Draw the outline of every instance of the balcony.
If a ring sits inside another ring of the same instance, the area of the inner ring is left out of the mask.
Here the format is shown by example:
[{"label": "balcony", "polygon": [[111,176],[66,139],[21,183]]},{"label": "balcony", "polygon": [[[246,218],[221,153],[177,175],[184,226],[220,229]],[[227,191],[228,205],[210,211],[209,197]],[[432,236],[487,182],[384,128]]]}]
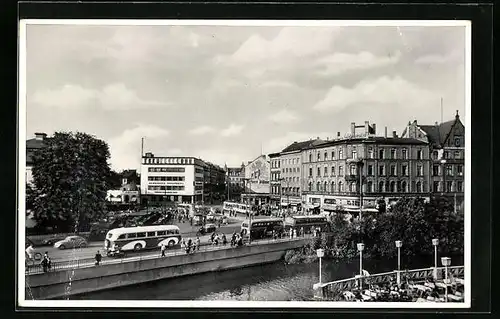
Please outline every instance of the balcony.
[{"label": "balcony", "polygon": [[346,163],[350,164],[351,163],[362,163],[363,159],[361,158],[348,158],[347,160],[346,158]]}]

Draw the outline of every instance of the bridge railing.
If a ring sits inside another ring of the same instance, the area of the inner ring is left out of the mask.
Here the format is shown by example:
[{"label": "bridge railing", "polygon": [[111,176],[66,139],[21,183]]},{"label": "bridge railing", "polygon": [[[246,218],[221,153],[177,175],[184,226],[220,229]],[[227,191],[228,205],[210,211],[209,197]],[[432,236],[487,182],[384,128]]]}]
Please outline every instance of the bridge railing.
[{"label": "bridge railing", "polygon": [[[317,289],[316,295],[324,299],[333,300],[340,300],[343,292],[352,290],[359,287],[361,279],[363,285],[391,283],[396,283],[398,271],[394,271],[376,274],[372,274],[365,276],[359,276],[316,285]],[[401,282],[418,283],[433,278],[435,269],[435,267],[428,268],[407,270],[401,270],[400,272]],[[464,274],[464,266],[452,266],[448,268],[448,278],[452,280],[454,278],[463,278]],[[445,267],[437,267],[437,278],[445,278]]]},{"label": "bridge railing", "polygon": [[[40,262],[30,265],[26,265],[25,270],[26,275],[38,274],[46,272],[62,271],[65,270],[92,267],[96,267],[94,258],[77,258],[73,260],[63,261],[51,261],[51,267],[44,270]],[[152,254],[155,250],[155,249],[149,250],[150,253],[136,253],[132,252],[133,256],[117,257],[103,257],[100,265],[118,264],[128,262],[148,260],[182,255],[187,255],[186,249],[183,248],[172,251],[167,251],[165,257],[161,257],[161,253],[156,248],[156,254]],[[313,238],[313,235],[305,235],[301,237],[291,238],[287,237],[285,238],[253,240],[249,243],[245,243],[244,246],[248,247],[283,242],[289,242]],[[231,247],[228,242],[226,245],[220,244],[216,246],[209,244],[202,245],[196,250],[189,253],[190,254],[195,254],[199,252],[204,252],[231,249],[237,249],[241,247],[235,246]]]}]

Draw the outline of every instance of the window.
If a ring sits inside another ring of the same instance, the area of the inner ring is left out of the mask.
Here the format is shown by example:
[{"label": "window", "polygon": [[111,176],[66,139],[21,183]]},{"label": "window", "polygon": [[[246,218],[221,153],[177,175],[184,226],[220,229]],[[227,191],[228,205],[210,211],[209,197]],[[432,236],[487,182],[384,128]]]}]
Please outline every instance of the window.
[{"label": "window", "polygon": [[328,184],[325,180],[324,184],[323,188],[324,186],[323,191],[327,192],[328,190]]},{"label": "window", "polygon": [[320,176],[321,174],[320,167],[317,167],[317,176]]},{"label": "window", "polygon": [[417,176],[423,176],[423,166],[419,164],[418,166],[417,164]]},{"label": "window", "polygon": [[352,182],[350,183],[349,184],[349,192],[356,192],[356,183]]},{"label": "window", "polygon": [[126,238],[126,234],[123,234],[119,236],[118,239],[120,240],[121,239],[125,239]]},{"label": "window", "polygon": [[342,182],[343,181],[339,181],[338,185],[339,191],[339,192],[343,192],[344,190],[344,186]]},{"label": "window", "polygon": [[380,181],[378,185],[378,191],[380,192],[384,192],[384,182],[382,181]]},{"label": "window", "polygon": [[433,151],[432,156],[433,160],[437,160],[439,155],[438,151]]},{"label": "window", "polygon": [[374,174],[373,169],[373,165],[369,164],[371,165],[368,165],[367,170],[367,175],[369,176],[373,176]]},{"label": "window", "polygon": [[390,184],[390,192],[395,193],[396,191],[396,183],[393,181],[391,181]]},{"label": "window", "polygon": [[373,159],[373,149],[370,147],[368,150],[368,157],[371,159]]},{"label": "window", "polygon": [[446,165],[446,175],[449,176],[453,176],[453,169],[452,165]]},{"label": "window", "polygon": [[167,231],[167,235],[175,234],[175,229],[170,229],[168,230]]},{"label": "window", "polygon": [[325,177],[328,176],[328,168],[326,165],[324,168],[324,175]]},{"label": "window", "polygon": [[390,175],[392,176],[396,176],[396,165],[391,165],[390,168]]},{"label": "window", "polygon": [[355,175],[357,174],[356,170],[356,166],[354,165],[350,165],[349,169],[350,171],[350,175]]},{"label": "window", "polygon": [[324,152],[324,159],[326,162],[327,158],[327,152]]},{"label": "window", "polygon": [[317,156],[317,161],[320,161],[320,154],[318,151]]},{"label": "window", "polygon": [[402,176],[408,176],[408,166],[405,164],[404,163],[401,167],[402,171]]},{"label": "window", "polygon": [[433,184],[433,192],[439,192],[439,185],[440,185],[439,181],[434,181]]},{"label": "window", "polygon": [[335,187],[335,183],[333,180],[331,183],[331,192],[335,192],[336,191]]},{"label": "window", "polygon": [[384,176],[385,174],[385,167],[384,165],[380,165],[379,168],[379,174],[377,175],[381,176]]},{"label": "window", "polygon": [[461,138],[459,137],[455,137],[454,140],[454,144],[456,147],[460,147],[461,145]]},{"label": "window", "polygon": [[127,237],[128,238],[136,238],[137,236],[137,234],[135,233],[129,233]]},{"label": "window", "polygon": [[417,150],[417,159],[420,160],[422,159],[422,150]]},{"label": "window", "polygon": [[357,159],[357,153],[356,149],[353,149],[352,152],[352,157],[353,159]]},{"label": "window", "polygon": [[447,181],[446,184],[446,192],[452,192],[452,181]]},{"label": "window", "polygon": [[393,147],[390,151],[390,155],[391,157],[389,158],[393,159],[396,159],[396,149],[394,148]]},{"label": "window", "polygon": [[457,181],[457,187],[456,191],[459,192],[463,192],[463,182],[461,181]]},{"label": "window", "polygon": [[337,175],[342,176],[344,173],[343,168],[344,167],[340,165],[338,168],[339,174]]},{"label": "window", "polygon": [[309,157],[309,162],[312,162],[312,155],[310,152]]},{"label": "window", "polygon": [[449,153],[450,152],[446,151],[444,153],[444,158],[447,159],[449,158]]},{"label": "window", "polygon": [[312,182],[309,182],[308,187],[308,191],[312,191]]},{"label": "window", "polygon": [[312,177],[313,175],[313,169],[311,166],[309,169],[309,176]]},{"label": "window", "polygon": [[433,165],[433,176],[439,176],[439,165]]},{"label": "window", "polygon": [[408,192],[407,185],[406,181],[403,181],[401,184],[401,188],[402,192]]},{"label": "window", "polygon": [[335,151],[332,151],[331,154],[332,160],[336,159],[335,158]]},{"label": "window", "polygon": [[142,238],[146,237],[146,233],[142,232],[144,233],[137,233],[137,238]]},{"label": "window", "polygon": [[417,193],[421,193],[422,191],[422,184],[419,180],[416,184],[416,191]]},{"label": "window", "polygon": [[401,152],[402,152],[402,159],[408,159],[408,153],[406,148],[403,148]]},{"label": "window", "polygon": [[371,181],[367,182],[367,192],[373,192],[373,183],[374,182]]},{"label": "window", "polygon": [[381,149],[379,151],[379,159],[383,159],[384,157],[384,151],[385,150]]},{"label": "window", "polygon": [[333,164],[331,167],[331,175],[334,176],[335,176],[335,167]]},{"label": "window", "polygon": [[454,158],[457,159],[461,159],[461,152],[459,151],[455,151],[454,154]]},{"label": "window", "polygon": [[156,232],[148,232],[147,235],[147,237],[155,237],[156,236]]},{"label": "window", "polygon": [[166,231],[158,231],[157,234],[157,236],[165,236],[166,235]]},{"label": "window", "polygon": [[339,150],[339,159],[343,159],[343,150],[341,147]]},{"label": "window", "polygon": [[316,185],[316,189],[317,191],[321,191],[321,185],[319,181],[318,181]]},{"label": "window", "polygon": [[461,165],[457,165],[457,175],[459,176],[463,176],[463,166]]}]

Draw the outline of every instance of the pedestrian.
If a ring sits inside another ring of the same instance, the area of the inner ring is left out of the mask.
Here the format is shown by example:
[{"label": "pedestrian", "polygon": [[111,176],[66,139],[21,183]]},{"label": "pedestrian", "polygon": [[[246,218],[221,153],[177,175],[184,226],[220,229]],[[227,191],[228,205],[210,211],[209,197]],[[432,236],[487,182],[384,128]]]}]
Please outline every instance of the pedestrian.
[{"label": "pedestrian", "polygon": [[99,266],[100,263],[102,259],[102,255],[101,255],[99,250],[98,250],[95,256],[95,265],[98,266]]},{"label": "pedestrian", "polygon": [[297,238],[297,229],[294,229],[293,232],[293,238]]},{"label": "pedestrian", "polygon": [[189,254],[191,252],[193,247],[191,246],[193,246],[193,242],[191,238],[188,240],[188,248],[187,250]]},{"label": "pedestrian", "polygon": [[42,267],[44,272],[47,272],[51,267],[51,261],[49,255],[48,257],[48,252],[45,252],[45,253],[41,262]]},{"label": "pedestrian", "polygon": [[289,229],[289,238],[292,239],[293,234],[293,230],[291,229]]},{"label": "pedestrian", "polygon": [[166,253],[166,245],[163,243],[162,243],[160,248],[161,250],[161,257],[165,257]]},{"label": "pedestrian", "polygon": [[223,246],[226,246],[227,242],[227,239],[225,234],[222,235],[222,240]]},{"label": "pedestrian", "polygon": [[196,250],[198,250],[199,252],[201,241],[199,237],[200,236],[197,236],[196,243]]},{"label": "pedestrian", "polygon": [[302,226],[300,229],[300,235],[301,237],[304,236],[304,229]]},{"label": "pedestrian", "polygon": [[33,260],[34,258],[34,249],[32,245],[33,244],[29,244],[25,251],[26,252],[26,256],[29,260]]}]

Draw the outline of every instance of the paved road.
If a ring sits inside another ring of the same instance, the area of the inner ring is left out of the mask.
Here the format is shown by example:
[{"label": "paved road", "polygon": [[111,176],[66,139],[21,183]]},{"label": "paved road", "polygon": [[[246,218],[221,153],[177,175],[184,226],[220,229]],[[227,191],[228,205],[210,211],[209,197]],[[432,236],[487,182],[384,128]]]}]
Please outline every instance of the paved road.
[{"label": "paved road", "polygon": [[[60,250],[50,246],[40,247],[35,248],[35,252],[43,253],[47,251],[53,262],[60,261],[75,260],[80,259],[93,258],[99,249],[103,255],[104,243],[103,241],[95,241],[93,242],[89,242],[89,246],[85,248],[72,249]],[[183,238],[187,240],[189,238],[196,238],[196,234],[198,227],[191,227],[188,223],[178,225],[179,227]],[[225,233],[226,236],[233,233],[234,231],[239,232],[241,227],[239,222],[235,222],[225,226],[221,226],[217,232]],[[201,244],[208,244],[209,240],[209,235],[200,237]],[[180,249],[180,244],[172,248],[173,250]],[[146,254],[145,253],[137,253],[139,254]]]}]

